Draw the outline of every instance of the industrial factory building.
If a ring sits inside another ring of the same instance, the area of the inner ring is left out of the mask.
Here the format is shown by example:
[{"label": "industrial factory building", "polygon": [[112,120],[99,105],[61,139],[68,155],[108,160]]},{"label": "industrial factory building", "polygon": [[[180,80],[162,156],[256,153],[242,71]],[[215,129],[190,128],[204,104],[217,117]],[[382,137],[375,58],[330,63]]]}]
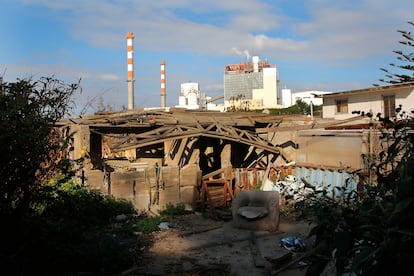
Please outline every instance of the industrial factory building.
[{"label": "industrial factory building", "polygon": [[[224,67],[224,93],[218,96],[210,97],[201,91],[200,87],[198,82],[182,82],[178,101],[179,103],[174,107],[192,110],[227,111],[244,111],[271,108],[277,108],[288,107],[295,104],[296,100],[300,99],[312,105],[318,105],[322,104],[322,94],[326,94],[331,92],[317,91],[309,91],[292,93],[290,89],[282,89],[278,104],[278,73],[276,65],[269,64],[266,58],[263,62],[258,56],[253,56],[251,61],[243,62],[236,64],[229,64]],[[128,101],[128,110],[134,110],[134,76],[133,41],[134,37],[133,33],[129,32],[127,37]],[[160,63],[161,105],[161,109],[168,110],[166,102],[166,62],[162,59]],[[216,103],[216,101],[224,98],[224,103]]]},{"label": "industrial factory building", "polygon": [[214,97],[208,97],[205,93],[201,92],[198,82],[188,82],[184,83],[181,83],[181,88],[179,98],[179,104],[174,107],[195,110],[202,110],[217,111],[224,112],[224,104],[215,104],[214,102],[223,98],[223,96],[221,95]]},{"label": "industrial factory building", "polygon": [[[258,56],[253,56],[251,62],[243,62],[239,64],[231,64],[225,66],[224,75],[224,96],[218,96],[213,98],[209,97],[202,93],[197,82],[190,82],[182,83],[179,98],[179,103],[176,107],[191,109],[222,111],[249,110],[277,107],[277,71],[275,65],[270,65],[267,60],[261,62]],[[224,98],[224,104],[216,105],[213,101]]]},{"label": "industrial factory building", "polygon": [[285,108],[286,108],[296,104],[296,101],[300,100],[308,104],[309,105],[322,105],[323,103],[322,95],[333,93],[334,92],[324,91],[311,90],[309,91],[298,91],[292,92],[291,89],[285,88],[284,87],[281,91],[281,100],[280,102],[284,109]]},{"label": "industrial factory building", "polygon": [[189,109],[206,109],[206,98],[205,94],[200,91],[199,87],[199,83],[195,82],[189,82],[185,83],[181,83],[181,87],[179,99],[179,105],[176,107],[183,107]]},{"label": "industrial factory building", "polygon": [[252,62],[244,62],[237,64],[226,65],[224,75],[224,104],[226,109],[232,108],[241,109],[250,109],[273,108],[277,107],[277,84],[278,82],[276,66],[269,64],[267,60],[261,61],[258,56],[252,56]]}]

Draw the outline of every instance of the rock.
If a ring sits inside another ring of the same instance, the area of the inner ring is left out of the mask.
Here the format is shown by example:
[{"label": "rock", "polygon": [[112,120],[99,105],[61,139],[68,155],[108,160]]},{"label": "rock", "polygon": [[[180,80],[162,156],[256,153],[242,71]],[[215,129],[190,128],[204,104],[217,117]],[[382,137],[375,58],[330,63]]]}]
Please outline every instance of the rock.
[{"label": "rock", "polygon": [[167,230],[171,227],[169,227],[169,223],[167,222],[161,222],[158,226],[159,229],[162,230]]},{"label": "rock", "polygon": [[124,214],[120,214],[122,215],[117,215],[115,218],[116,221],[119,222],[124,222],[128,219],[126,215]]}]

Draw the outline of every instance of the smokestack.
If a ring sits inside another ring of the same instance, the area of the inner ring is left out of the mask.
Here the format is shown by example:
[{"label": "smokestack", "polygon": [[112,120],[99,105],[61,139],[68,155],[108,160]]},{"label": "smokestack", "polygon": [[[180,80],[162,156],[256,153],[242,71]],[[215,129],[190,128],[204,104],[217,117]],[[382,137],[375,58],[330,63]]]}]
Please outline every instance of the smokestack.
[{"label": "smokestack", "polygon": [[254,56],[252,57],[254,72],[259,72],[259,68],[258,64],[259,62],[259,58],[258,56]]},{"label": "smokestack", "polygon": [[128,32],[127,35],[127,61],[128,77],[127,81],[128,85],[128,109],[132,110],[133,108],[134,110],[134,80],[133,59],[133,41],[134,37],[132,32]]},{"label": "smokestack", "polygon": [[161,82],[161,106],[162,108],[166,108],[166,86],[165,69],[165,62],[163,59],[160,63]]}]

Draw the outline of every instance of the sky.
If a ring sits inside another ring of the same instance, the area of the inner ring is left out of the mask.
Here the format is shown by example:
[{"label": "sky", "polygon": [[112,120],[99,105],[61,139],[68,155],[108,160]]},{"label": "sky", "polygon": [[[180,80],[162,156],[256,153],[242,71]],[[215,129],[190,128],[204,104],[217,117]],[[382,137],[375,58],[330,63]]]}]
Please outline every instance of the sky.
[{"label": "sky", "polygon": [[177,106],[181,83],[197,82],[202,92],[211,97],[224,94],[224,65],[250,61],[253,55],[276,66],[279,79],[279,88],[289,88],[294,92],[313,90],[337,92],[370,87],[386,75],[379,68],[390,68],[389,63],[397,63],[395,50],[405,50],[398,42],[402,37],[398,30],[411,30],[407,21],[413,21],[414,1],[410,0],[276,0],[203,0],[30,0],[0,0],[0,74],[6,83],[26,78],[36,79],[53,76],[67,83],[75,83],[80,79],[82,90],[75,94],[73,115],[91,114],[104,105],[107,109],[120,110],[128,106],[127,77],[127,53],[126,34],[131,31],[134,35],[135,108],[161,107],[160,86],[160,63],[163,59],[166,64],[166,106]]}]

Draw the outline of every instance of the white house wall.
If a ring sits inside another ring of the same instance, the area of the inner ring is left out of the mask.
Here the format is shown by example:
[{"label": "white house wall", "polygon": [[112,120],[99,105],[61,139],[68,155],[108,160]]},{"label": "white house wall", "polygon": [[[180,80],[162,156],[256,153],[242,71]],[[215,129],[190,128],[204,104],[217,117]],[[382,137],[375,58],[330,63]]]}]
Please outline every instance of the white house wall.
[{"label": "white house wall", "polygon": [[[350,118],[356,116],[356,114],[352,114],[353,111],[372,112],[374,116],[378,113],[384,114],[384,109],[383,96],[395,95],[395,107],[402,105],[404,111],[409,112],[414,109],[414,91],[412,87],[408,88],[402,89],[391,89],[380,91],[371,91],[367,93],[340,93],[336,96],[330,96],[324,97],[323,110],[323,118],[332,118],[340,120]],[[336,113],[336,100],[347,99],[348,103],[348,113]]]}]

